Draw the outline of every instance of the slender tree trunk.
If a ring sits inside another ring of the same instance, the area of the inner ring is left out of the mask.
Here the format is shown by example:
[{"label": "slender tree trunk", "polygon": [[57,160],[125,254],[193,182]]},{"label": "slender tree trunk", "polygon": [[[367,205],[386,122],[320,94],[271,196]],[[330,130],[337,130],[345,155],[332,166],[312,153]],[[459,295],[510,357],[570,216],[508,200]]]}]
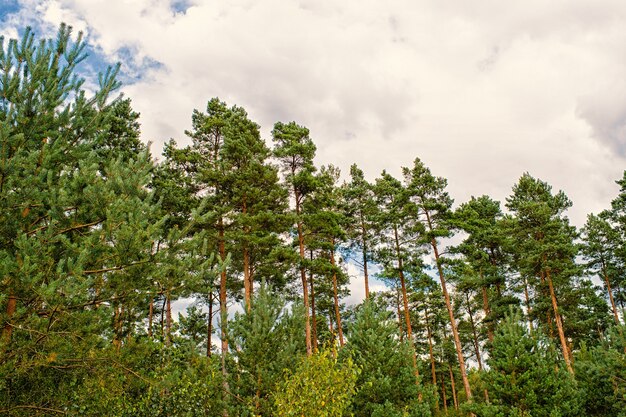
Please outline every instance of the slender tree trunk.
[{"label": "slender tree trunk", "polygon": [[[165,320],[165,315],[166,307],[167,297],[163,297],[163,302],[161,307],[160,322],[161,338],[164,342],[165,338],[165,330],[164,326]],[[163,293],[160,294],[163,295]]]},{"label": "slender tree trunk", "polygon": [[527,312],[527,316],[529,325],[529,329],[531,334],[534,332],[531,315],[531,310],[529,294],[528,287],[528,282],[526,277],[524,277],[524,287],[525,301]]},{"label": "slender tree trunk", "polygon": [[[408,298],[403,267],[403,260],[401,255],[400,248],[397,226],[398,225],[394,224],[394,233],[396,254],[398,263],[398,269],[401,285],[403,305],[404,307],[404,315],[407,328],[407,336],[413,355],[413,363],[416,379],[416,383],[419,387],[419,370],[417,366],[417,356],[412,335],[412,329],[408,302]],[[421,391],[419,394],[419,398],[421,401]]]},{"label": "slender tree trunk", "polygon": [[616,305],[613,296],[609,278],[608,274],[603,264],[603,274],[606,286],[610,301],[615,321],[618,326],[620,325],[620,322],[618,313]]},{"label": "slender tree trunk", "polygon": [[[449,315],[458,361],[463,384],[466,396],[468,401],[471,401],[472,395],[468,378],[467,377],[465,362],[462,352],[462,348],[452,307],[451,302],[442,268],[439,259],[439,254],[436,241],[433,237],[431,241],[431,245],[433,249],[438,272],[440,279],[445,302]],[[428,220],[431,230],[430,220]]]},{"label": "slender tree trunk", "polygon": [[333,338],[334,340],[334,330],[332,318],[332,311],[329,315],[329,331],[332,339]]},{"label": "slender tree trunk", "polygon": [[411,346],[413,346],[412,329],[409,310],[408,299],[403,268],[403,261],[400,250],[399,239],[398,234],[397,227],[394,223],[394,231],[395,247],[398,265],[398,272],[400,280],[401,285],[402,299],[404,310],[404,317],[407,330],[407,338],[409,339]]},{"label": "slender tree trunk", "polygon": [[551,299],[558,331],[560,340],[567,369],[573,376],[574,372],[571,362],[571,360],[566,340],[560,315],[558,311],[558,306],[555,293],[553,284],[550,273],[550,269],[546,269],[546,278],[548,282],[550,294]]},{"label": "slender tree trunk", "polygon": [[[313,271],[314,270],[310,269],[309,274],[310,281],[311,299],[311,307],[312,329],[312,341],[314,353],[318,351],[318,338],[317,325],[316,314],[315,299],[314,278]],[[310,250],[310,260],[313,261],[313,252],[314,251]]]},{"label": "slender tree trunk", "polygon": [[437,386],[436,371],[435,360],[433,352],[432,334],[429,322],[428,312],[428,308],[426,306],[425,311],[425,318],[427,331],[427,335],[429,347],[429,355],[431,367],[432,380],[434,386]]},{"label": "slender tree trunk", "polygon": [[403,317],[401,306],[401,297],[400,288],[396,286],[396,300],[397,314],[399,329],[399,336],[400,342],[403,342],[404,338],[404,334]]},{"label": "slender tree trunk", "polygon": [[453,398],[454,406],[455,410],[458,410],[459,407],[457,393],[456,394],[455,380],[453,372],[452,367],[448,364],[449,373],[451,381],[451,386]]},{"label": "slender tree trunk", "polygon": [[[245,302],[246,310],[249,313],[251,310],[252,296],[252,283],[250,279],[250,263],[249,252],[247,242],[243,242],[243,261],[244,283]],[[244,217],[247,213],[247,206],[245,196],[244,197],[242,207],[242,214]],[[247,236],[250,232],[244,227],[244,234]]]},{"label": "slender tree trunk", "polygon": [[446,390],[445,385],[445,378],[442,372],[441,384],[442,386],[442,393],[444,409],[444,412],[447,416],[448,411],[447,402]]},{"label": "slender tree trunk", "polygon": [[338,292],[337,275],[335,270],[334,247],[334,239],[331,239],[332,248],[330,252],[330,259],[333,270],[333,278],[332,276],[333,284],[333,291],[334,307],[340,345],[342,348],[344,345],[344,340],[340,312],[339,305]]},{"label": "slender tree trunk", "polygon": [[311,356],[312,352],[311,330],[310,317],[309,297],[308,292],[308,287],[305,268],[304,266],[305,254],[303,230],[302,222],[300,219],[300,196],[297,190],[294,187],[294,191],[296,202],[296,216],[298,217],[297,224],[297,228],[300,258],[301,262],[300,268],[300,272],[303,290],[303,298],[305,310],[305,339],[307,356]]},{"label": "slender tree trunk", "polygon": [[[225,268],[223,268],[220,274],[220,290],[219,295],[220,315],[221,337],[221,343],[222,355],[225,355],[228,351],[227,324],[227,277]],[[219,252],[220,258],[223,263],[226,259],[225,243],[223,219],[219,218]]]},{"label": "slender tree trunk", "polygon": [[619,285],[617,285],[616,288],[619,299],[620,306],[622,313],[622,318],[626,323],[626,309],[624,305],[623,298],[621,293],[621,289]]},{"label": "slender tree trunk", "polygon": [[17,299],[13,291],[10,291],[9,296],[7,301],[6,314],[7,319],[3,329],[3,339],[7,344],[11,340],[13,327],[11,323],[11,320],[15,314],[16,310]]},{"label": "slender tree trunk", "polygon": [[[491,312],[488,295],[488,291],[487,286],[483,285],[481,289],[483,301],[483,309],[485,316],[485,318],[489,320],[487,324],[487,334],[489,342],[493,342],[493,336],[494,338],[493,329],[493,320],[491,316]],[[482,267],[480,273],[480,277],[482,282],[484,282],[484,277]]]},{"label": "slender tree trunk", "polygon": [[209,307],[207,327],[207,345],[206,356],[211,358],[212,350],[212,336],[213,330],[212,326],[213,314],[213,292],[212,289],[209,293],[208,302],[209,300]]},{"label": "slender tree trunk", "polygon": [[469,317],[470,325],[472,330],[473,338],[473,342],[478,365],[480,372],[483,369],[480,351],[478,337],[476,328],[473,317],[473,313],[470,302],[469,294],[465,292],[467,306],[467,310]]},{"label": "slender tree trunk", "polygon": [[154,298],[151,297],[149,305],[149,317],[148,334],[151,339],[153,338],[153,333],[152,329],[153,323],[154,303]]},{"label": "slender tree trunk", "polygon": [[113,328],[114,332],[113,339],[112,343],[115,348],[116,352],[120,353],[119,352],[121,346],[120,333],[120,317],[121,315],[120,308],[116,306],[114,309],[114,313]]},{"label": "slender tree trunk", "polygon": [[250,271],[249,269],[250,265],[249,252],[247,247],[244,243],[243,256],[244,283],[245,299],[246,311],[250,314],[252,303],[252,283],[250,279]]},{"label": "slender tree trunk", "polygon": [[368,273],[367,252],[368,248],[367,245],[367,241],[366,234],[367,232],[364,220],[363,219],[363,213],[361,212],[360,214],[362,238],[363,260],[364,279],[365,291],[365,296],[366,300],[369,299],[369,278]]},{"label": "slender tree trunk", "polygon": [[[229,386],[227,378],[226,356],[228,353],[228,344],[227,323],[228,319],[227,306],[227,278],[225,268],[223,268],[220,275],[220,289],[219,296],[220,316],[221,350],[221,367],[223,379],[223,388],[225,392],[229,392]],[[223,263],[226,259],[225,243],[223,219],[220,216],[219,223],[219,250],[220,258]],[[225,407],[222,414],[224,417],[228,417],[228,412]]]},{"label": "slender tree trunk", "polygon": [[172,323],[171,300],[171,294],[169,290],[166,293],[166,345],[170,347],[171,341],[171,334]]}]

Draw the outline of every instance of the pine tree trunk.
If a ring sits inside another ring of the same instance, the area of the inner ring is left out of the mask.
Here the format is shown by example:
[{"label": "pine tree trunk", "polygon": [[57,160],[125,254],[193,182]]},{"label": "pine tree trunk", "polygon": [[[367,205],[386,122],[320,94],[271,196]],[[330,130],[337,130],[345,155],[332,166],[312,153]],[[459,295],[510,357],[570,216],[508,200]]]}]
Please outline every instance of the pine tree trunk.
[{"label": "pine tree trunk", "polygon": [[[164,326],[165,320],[165,313],[166,309],[165,309],[167,298],[165,297],[164,296],[163,301],[161,308],[160,321],[161,339],[165,341],[165,330]],[[163,295],[162,292],[161,295]]]},{"label": "pine tree trunk", "polygon": [[456,392],[455,381],[454,375],[452,369],[452,367],[448,364],[450,378],[451,380],[451,386],[453,398],[454,406],[455,410],[458,410],[459,407],[458,400]]},{"label": "pine tree trunk", "polygon": [[362,237],[363,259],[364,280],[365,290],[365,296],[366,300],[369,299],[369,278],[368,274],[367,253],[367,244],[366,233],[367,233],[364,221],[362,211],[360,214]]},{"label": "pine tree trunk", "polygon": [[459,366],[465,392],[468,401],[471,401],[472,395],[466,371],[465,361],[462,352],[462,348],[454,315],[449,294],[447,290],[447,286],[441,265],[439,261],[439,254],[436,241],[433,237],[431,241],[431,245],[433,249],[441,284],[445,302],[449,315],[457,357],[459,362]]},{"label": "pine tree trunk", "polygon": [[408,299],[403,268],[403,260],[401,255],[397,227],[398,226],[394,225],[394,230],[395,246],[398,265],[398,271],[401,285],[402,299],[403,304],[404,308],[404,317],[407,330],[407,337],[410,342],[411,346],[413,346],[412,329],[409,310]]},{"label": "pine tree trunk", "polygon": [[334,307],[340,345],[342,348],[344,345],[344,341],[339,305],[338,292],[337,275],[335,270],[334,247],[334,239],[331,239],[331,244],[333,247],[330,252],[330,259],[333,270],[333,278],[332,276],[333,284],[333,291]]},{"label": "pine tree trunk", "polygon": [[[490,318],[487,327],[487,334],[489,342],[493,342],[494,333],[493,332],[493,320],[491,316],[491,312],[488,295],[488,291],[487,287],[483,285],[481,288],[483,301],[483,310],[486,318]],[[480,273],[480,277],[482,282],[484,282],[484,278],[482,269],[481,267]]]},{"label": "pine tree trunk", "polygon": [[247,246],[244,243],[243,256],[244,285],[245,297],[246,312],[250,313],[252,304],[252,292],[249,267],[250,265],[249,254]]},{"label": "pine tree trunk", "polygon": [[[250,263],[248,246],[245,241],[243,244],[243,262],[244,282],[245,302],[246,310],[249,314],[251,310],[252,296],[252,283],[250,277]],[[242,214],[244,217],[247,213],[247,206],[245,196],[244,197],[242,207]],[[250,234],[246,227],[243,232],[247,235]]]},{"label": "pine tree trunk", "polygon": [[[227,327],[227,277],[225,268],[223,268],[220,274],[220,291],[219,295],[220,315],[221,337],[221,343],[222,355],[225,355],[228,350]],[[221,217],[219,220],[219,252],[220,258],[223,263],[226,259],[225,242],[223,220]]]},{"label": "pine tree trunk", "polygon": [[[407,338],[412,351],[413,363],[416,379],[416,383],[419,387],[419,370],[417,366],[417,356],[412,335],[412,329],[408,302],[408,298],[403,267],[403,261],[400,250],[398,233],[396,224],[394,224],[394,233],[396,253],[398,264],[398,269],[401,285],[403,305],[404,307],[404,315],[407,328]],[[421,402],[422,395],[420,391],[419,396]]]},{"label": "pine tree trunk", "polygon": [[9,343],[11,339],[13,327],[10,321],[13,317],[16,311],[16,305],[17,299],[13,292],[14,291],[10,291],[9,296],[7,301],[6,314],[7,319],[3,329],[3,334],[2,338],[5,343]]},{"label": "pine tree trunk", "polygon": [[617,284],[616,289],[618,295],[618,299],[622,313],[622,317],[625,322],[626,320],[626,309],[624,305],[623,298],[621,293],[621,289],[619,285],[618,286]]},{"label": "pine tree trunk", "polygon": [[[318,339],[317,324],[316,313],[315,300],[314,277],[312,268],[309,272],[310,283],[311,297],[311,307],[312,329],[312,341],[314,353],[318,351]],[[310,254],[310,260],[313,261],[313,252],[311,249]]]},{"label": "pine tree trunk", "polygon": [[206,356],[211,358],[212,350],[212,336],[213,330],[212,326],[213,314],[213,292],[212,289],[209,293],[209,307],[207,327],[207,345]]},{"label": "pine tree trunk", "polygon": [[166,345],[170,347],[171,341],[171,332],[172,325],[171,302],[171,294],[169,290],[166,293]]},{"label": "pine tree trunk", "polygon": [[112,343],[115,348],[116,352],[120,353],[119,352],[120,348],[121,345],[119,324],[120,320],[120,315],[121,315],[119,307],[116,306],[114,309],[113,332],[113,338]]},{"label": "pine tree trunk", "polygon": [[473,338],[473,342],[478,365],[480,372],[483,369],[480,351],[478,337],[476,328],[473,317],[473,313],[471,307],[469,295],[470,294],[466,293],[467,312],[468,312],[470,324],[472,330]]},{"label": "pine tree trunk", "polygon": [[448,411],[447,402],[446,390],[445,385],[445,378],[442,373],[441,383],[442,387],[442,393],[444,409],[444,412],[447,416]]},{"label": "pine tree trunk", "polygon": [[400,342],[403,342],[404,338],[404,333],[403,318],[401,306],[401,297],[400,288],[396,286],[396,300],[397,314],[399,329],[399,336]]},{"label": "pine tree trunk", "polygon": [[528,321],[529,325],[529,329],[531,334],[534,332],[531,315],[531,310],[529,294],[528,287],[528,282],[525,276],[524,278],[524,289],[525,301],[527,312]]},{"label": "pine tree trunk", "polygon": [[153,325],[154,302],[154,298],[151,296],[149,307],[149,317],[148,334],[149,338],[153,339],[153,333],[152,329]]},{"label": "pine tree trunk", "polygon": [[567,370],[574,376],[574,371],[571,362],[571,360],[567,344],[560,315],[558,311],[558,306],[555,293],[553,284],[550,273],[550,269],[549,268],[545,270],[546,278],[548,282],[551,300],[560,340],[562,348]]},{"label": "pine tree trunk", "polygon": [[428,308],[426,306],[425,311],[425,318],[427,331],[427,335],[429,346],[429,355],[431,367],[432,380],[434,386],[437,386],[435,360],[433,352],[432,334],[431,329],[429,322],[428,312]]},{"label": "pine tree trunk", "polygon": [[604,265],[604,263],[602,267],[603,271],[603,274],[606,286],[610,301],[615,321],[618,326],[620,325],[619,315],[618,314],[616,305],[613,296],[609,278],[608,274]]},{"label": "pine tree trunk", "polygon": [[300,272],[303,290],[303,297],[305,312],[305,339],[307,356],[311,356],[312,352],[311,330],[310,317],[309,297],[308,292],[308,287],[305,268],[304,266],[305,254],[303,230],[302,222],[300,219],[300,196],[297,190],[294,187],[294,191],[296,202],[296,216],[298,217],[297,224],[299,251],[301,263],[300,268]]}]

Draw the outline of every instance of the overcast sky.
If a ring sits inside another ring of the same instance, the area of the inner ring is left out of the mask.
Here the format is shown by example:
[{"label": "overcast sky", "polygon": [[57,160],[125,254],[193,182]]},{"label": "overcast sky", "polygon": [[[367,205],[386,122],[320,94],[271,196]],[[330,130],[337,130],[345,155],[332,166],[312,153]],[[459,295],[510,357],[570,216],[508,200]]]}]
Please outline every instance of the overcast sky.
[{"label": "overcast sky", "polygon": [[396,176],[418,156],[437,174],[448,178],[450,195],[460,204],[472,195],[488,194],[501,201],[509,194],[512,186],[525,171],[565,191],[575,204],[568,214],[576,225],[583,224],[587,213],[604,209],[619,191],[614,181],[621,177],[626,165],[626,4],[623,0],[460,1],[276,0],[183,1],[149,0],[0,0],[2,34],[13,38],[29,23],[40,36],[52,36],[61,21],[85,32],[92,51],[90,65],[102,70],[107,63],[123,62],[124,93],[140,113],[144,140],[153,142],[153,152],[158,155],[164,142],[173,137],[181,144],[189,143],[182,131],[189,128],[193,108],[204,110],[208,99],[217,96],[228,103],[243,106],[262,127],[267,142],[274,121],[295,121],[308,127],[318,147],[317,163],[338,165],[345,173],[355,161],[372,180],[385,168]]}]

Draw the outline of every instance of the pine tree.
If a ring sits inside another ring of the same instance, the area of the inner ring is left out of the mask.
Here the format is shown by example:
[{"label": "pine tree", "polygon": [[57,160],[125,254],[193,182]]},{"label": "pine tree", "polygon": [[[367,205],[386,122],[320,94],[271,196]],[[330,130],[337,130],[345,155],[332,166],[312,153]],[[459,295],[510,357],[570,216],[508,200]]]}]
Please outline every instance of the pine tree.
[{"label": "pine tree", "polygon": [[490,395],[491,404],[484,404],[467,407],[481,416],[499,416],[503,415],[528,416],[582,416],[582,402],[573,377],[561,367],[550,349],[550,342],[537,333],[532,337],[528,335],[526,328],[520,321],[519,314],[511,314],[507,320],[500,325],[495,335],[490,357],[487,361],[490,369],[483,376]]},{"label": "pine tree", "polygon": [[412,205],[413,215],[420,222],[421,242],[431,247],[440,281],[444,298],[448,312],[463,385],[467,399],[470,401],[472,396],[468,378],[456,321],[446,283],[446,279],[444,275],[442,261],[440,256],[438,239],[448,237],[452,235],[449,219],[451,211],[452,200],[445,190],[447,182],[444,178],[433,176],[430,171],[417,157],[412,168],[402,168],[406,184],[408,197]]},{"label": "pine tree", "polygon": [[411,347],[406,341],[402,342],[398,341],[396,324],[390,319],[390,314],[374,304],[372,300],[366,300],[359,308],[354,322],[350,327],[350,337],[345,349],[341,354],[346,357],[351,357],[355,364],[360,370],[356,383],[357,390],[351,406],[355,416],[392,415],[416,415],[429,416],[432,404],[432,395],[427,392],[422,394],[426,400],[418,403],[419,388],[416,384],[412,360],[413,353]]},{"label": "pine tree", "polygon": [[363,269],[364,279],[365,295],[366,299],[369,298],[369,270],[368,265],[373,257],[374,248],[376,243],[375,238],[376,231],[375,226],[375,219],[377,211],[377,207],[373,187],[365,178],[363,171],[354,164],[350,167],[350,172],[351,182],[343,184],[341,194],[342,200],[342,206],[348,222],[348,232],[351,244],[349,249],[362,251],[360,259],[354,259]]},{"label": "pine tree", "polygon": [[70,27],[61,25],[56,40],[36,42],[31,29],[25,30],[21,41],[13,40],[0,45],[0,120],[0,284],[3,330],[1,345],[3,386],[11,386],[11,393],[3,398],[2,410],[36,410],[42,406],[53,410],[65,406],[71,380],[81,380],[91,367],[88,358],[96,360],[113,340],[132,336],[134,323],[145,299],[154,262],[152,251],[161,223],[159,208],[147,186],[153,165],[147,152],[111,144],[103,139],[112,137],[112,119],[132,128],[118,128],[118,134],[133,133],[133,112],[115,113],[122,104],[108,97],[119,85],[115,79],[117,68],[109,68],[100,78],[100,86],[92,97],[82,89],[83,80],[77,76],[77,67],[84,58],[85,45],[80,35],[73,41]]},{"label": "pine tree", "polygon": [[316,148],[309,136],[309,130],[293,122],[286,124],[278,121],[274,126],[272,133],[275,144],[274,154],[279,161],[287,183],[292,192],[295,204],[296,231],[297,235],[300,261],[299,268],[303,291],[303,297],[305,312],[305,337],[307,354],[312,355],[312,345],[309,298],[305,264],[306,258],[305,252],[302,213],[302,206],[305,200],[315,187],[314,173],[316,169],[313,162]]},{"label": "pine tree", "polygon": [[[528,174],[524,174],[513,188],[513,193],[507,200],[507,208],[516,215],[510,224],[510,231],[514,250],[517,254],[520,272],[534,281],[538,289],[535,293],[544,295],[543,300],[550,300],[551,309],[547,310],[538,303],[537,312],[546,311],[548,318],[546,324],[550,329],[552,320],[556,323],[560,343],[565,363],[569,372],[574,373],[571,361],[571,353],[565,333],[562,316],[563,304],[558,302],[558,296],[563,297],[566,290],[573,287],[573,278],[578,272],[574,260],[578,250],[574,242],[576,235],[574,228],[570,226],[564,212],[573,204],[562,191],[553,195],[548,184],[532,177]],[[578,307],[573,304],[572,309]]]},{"label": "pine tree", "polygon": [[[263,283],[254,297],[252,307],[243,314],[236,314],[231,326],[238,376],[233,382],[239,397],[246,399],[245,409],[253,415],[272,415],[272,395],[281,381],[285,369],[294,369],[305,352],[301,334],[303,316],[298,305],[289,313],[283,296],[274,292]],[[244,409],[237,415],[245,415]]]},{"label": "pine tree", "polygon": [[607,292],[616,325],[620,324],[619,316],[612,289],[612,282],[620,277],[620,262],[617,256],[621,242],[618,231],[610,225],[606,218],[609,214],[605,213],[598,216],[592,214],[588,215],[587,221],[583,230],[583,236],[584,242],[583,249],[583,253],[588,261],[587,267],[599,275],[603,281]]}]

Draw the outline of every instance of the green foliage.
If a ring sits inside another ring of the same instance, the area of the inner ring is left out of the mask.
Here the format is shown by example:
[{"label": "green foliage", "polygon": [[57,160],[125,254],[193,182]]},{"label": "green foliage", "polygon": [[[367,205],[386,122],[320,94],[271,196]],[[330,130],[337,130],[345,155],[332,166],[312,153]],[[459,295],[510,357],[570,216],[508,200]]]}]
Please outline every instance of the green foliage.
[{"label": "green foliage", "polygon": [[[434,402],[434,396],[424,385],[420,378],[418,387],[412,360],[412,348],[404,342],[400,342],[397,336],[397,324],[390,320],[389,313],[379,309],[371,302],[367,301],[359,307],[354,323],[349,328],[350,337],[345,349],[341,351],[341,357],[351,358],[360,370],[356,383],[356,392],[352,401],[351,411],[355,416],[392,415],[401,415],[429,416]],[[418,393],[422,393],[422,402],[418,400]]]},{"label": "green foliage", "polygon": [[298,417],[303,415],[311,417],[340,417],[347,414],[351,399],[354,394],[358,371],[353,362],[349,359],[339,362],[333,357],[330,350],[323,350],[303,359],[293,373],[287,376],[285,380],[278,386],[274,394],[275,416],[289,416]]},{"label": "green foliage", "polygon": [[481,376],[489,393],[490,403],[476,404],[466,407],[481,416],[535,416],[539,417],[570,416],[581,416],[583,403],[574,379],[564,368],[555,356],[553,347],[547,339],[541,337],[537,334],[530,336],[525,326],[521,323],[519,314],[513,313],[501,324],[496,333],[488,362],[490,369]]},{"label": "green foliage", "polygon": [[302,328],[303,314],[301,307],[296,305],[291,312],[287,311],[286,304],[282,296],[271,291],[267,285],[263,284],[254,298],[251,310],[244,314],[237,314],[231,324],[232,347],[236,362],[237,376],[231,383],[240,398],[245,400],[237,415],[271,415],[272,405],[271,395],[283,378],[285,369],[294,369],[305,352]]},{"label": "green foliage", "polygon": [[[0,42],[0,414],[14,416],[66,414],[93,416],[428,416],[448,406],[447,416],[472,411],[478,416],[626,416],[626,370],[623,319],[626,296],[626,171],[610,208],[588,218],[579,246],[578,234],[565,215],[572,201],[543,182],[524,173],[507,200],[508,215],[488,195],[471,199],[453,212],[446,179],[434,176],[418,157],[410,168],[402,168],[403,182],[384,171],[374,184],[367,182],[363,171],[353,164],[349,182],[339,187],[339,169],[330,164],[318,170],[314,163],[316,149],[308,129],[293,122],[273,125],[273,151],[265,143],[256,124],[243,108],[210,98],[204,111],[193,111],[190,145],[179,148],[173,140],[166,144],[162,160],[156,167],[140,137],[139,116],[128,99],[115,98],[117,67],[105,69],[93,94],[86,92],[77,71],[85,55],[85,42],[62,24],[56,39],[37,41],[29,28],[20,39]],[[350,277],[338,254],[360,261],[394,288],[373,294],[363,305],[340,310]],[[460,371],[454,365],[472,356],[488,358],[485,370],[469,370],[474,399],[467,403]],[[216,300],[220,302],[222,355],[210,355]],[[555,326],[565,329],[560,341],[564,359],[573,351],[575,369],[567,373],[554,342]],[[517,313],[504,320],[506,309],[523,298],[530,332]],[[172,318],[172,303],[183,297],[195,298],[185,313]],[[244,312],[227,323],[229,302],[244,299]],[[292,282],[299,268],[304,303],[292,303],[298,292]],[[347,343],[339,349],[334,335],[343,320]],[[464,233],[457,248],[444,247],[457,229]],[[309,329],[309,300],[316,318],[306,341],[302,327]],[[603,298],[589,277],[596,274],[604,283]],[[605,294],[611,297],[615,326],[611,326]],[[452,410],[452,387],[461,403],[461,410]],[[316,344],[318,340],[330,347],[308,357]],[[434,282],[431,268],[436,268],[442,285]],[[412,322],[412,340],[405,338]]]},{"label": "green foliage", "polygon": [[622,417],[626,415],[626,356],[624,350],[625,345],[623,335],[624,330],[623,326],[619,328],[613,328],[601,345],[587,349],[585,345],[575,357],[576,380],[583,399],[585,415],[590,416]]}]

